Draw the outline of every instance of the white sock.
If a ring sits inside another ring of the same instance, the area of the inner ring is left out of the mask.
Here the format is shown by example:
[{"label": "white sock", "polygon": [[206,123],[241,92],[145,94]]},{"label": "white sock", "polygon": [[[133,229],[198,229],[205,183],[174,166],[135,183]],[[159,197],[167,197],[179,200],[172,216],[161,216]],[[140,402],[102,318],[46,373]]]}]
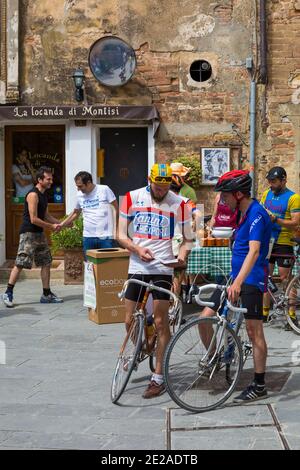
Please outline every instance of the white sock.
[{"label": "white sock", "polygon": [[153,373],[155,374],[152,374],[151,380],[155,381],[158,385],[160,385],[164,382],[163,375],[157,374]]}]

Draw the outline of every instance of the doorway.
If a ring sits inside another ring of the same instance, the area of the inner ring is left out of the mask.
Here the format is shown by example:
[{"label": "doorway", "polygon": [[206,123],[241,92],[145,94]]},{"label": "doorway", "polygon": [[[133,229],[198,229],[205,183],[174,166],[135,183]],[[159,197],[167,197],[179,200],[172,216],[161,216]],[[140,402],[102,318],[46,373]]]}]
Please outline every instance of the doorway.
[{"label": "doorway", "polygon": [[116,196],[117,200],[127,192],[147,185],[148,167],[148,127],[120,127],[116,128],[100,128],[100,146],[103,152],[104,163],[103,166],[104,175],[101,179],[101,183],[109,186]]},{"label": "doorway", "polygon": [[[65,215],[65,126],[7,126],[5,129],[5,190],[6,200],[5,204],[6,212],[6,257],[9,259],[16,257],[19,239],[19,230],[23,217],[24,201],[26,194],[35,184],[32,175],[41,166],[46,166],[52,169],[54,177],[54,182],[51,189],[48,192],[48,209],[50,214],[59,219]],[[50,234],[46,232],[48,240]]]}]

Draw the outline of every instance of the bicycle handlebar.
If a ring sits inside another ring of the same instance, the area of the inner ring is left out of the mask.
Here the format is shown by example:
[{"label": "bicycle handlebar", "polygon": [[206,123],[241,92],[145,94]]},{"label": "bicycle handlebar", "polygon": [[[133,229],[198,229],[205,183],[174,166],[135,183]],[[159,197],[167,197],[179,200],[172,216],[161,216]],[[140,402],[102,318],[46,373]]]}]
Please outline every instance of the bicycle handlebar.
[{"label": "bicycle handlebar", "polygon": [[[195,296],[195,299],[197,303],[201,306],[207,306],[212,308],[216,306],[213,302],[209,302],[201,300],[200,295],[205,292],[209,291],[213,291],[217,289],[223,291],[227,289],[227,287],[223,285],[213,284],[208,284],[201,287],[198,287],[198,292]],[[239,313],[247,313],[247,309],[246,308],[238,307],[233,306],[227,298],[227,305],[229,309],[233,312]]]},{"label": "bicycle handlebar", "polygon": [[130,283],[134,283],[150,289],[149,290],[150,292],[154,290],[164,293],[171,296],[173,299],[175,308],[178,304],[180,299],[172,292],[170,290],[157,286],[151,282],[149,283],[132,278],[133,279],[128,279],[124,284],[122,290],[118,295],[119,298],[122,299],[125,297],[125,293],[127,288]]}]

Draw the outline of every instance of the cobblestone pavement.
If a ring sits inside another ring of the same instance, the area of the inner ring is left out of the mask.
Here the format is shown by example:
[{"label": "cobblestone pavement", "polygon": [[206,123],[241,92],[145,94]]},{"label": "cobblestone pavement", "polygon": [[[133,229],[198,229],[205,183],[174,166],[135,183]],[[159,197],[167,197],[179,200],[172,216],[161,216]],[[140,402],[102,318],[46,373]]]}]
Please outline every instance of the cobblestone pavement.
[{"label": "cobblestone pavement", "polygon": [[[16,308],[8,309],[0,303],[0,429],[0,449],[153,449],[281,449],[285,447],[300,449],[300,425],[299,420],[300,398],[300,338],[293,333],[285,332],[280,324],[265,328],[269,351],[267,383],[270,391],[268,399],[245,406],[230,406],[230,403],[220,409],[207,413],[194,415],[178,408],[165,394],[155,400],[145,401],[140,397],[149,379],[148,364],[142,364],[122,397],[120,407],[110,403],[110,384],[118,350],[124,334],[124,326],[120,324],[108,325],[98,325],[88,320],[86,308],[82,307],[82,286],[66,286],[55,280],[52,285],[54,292],[63,297],[66,302],[56,305],[40,304],[41,287],[39,281],[27,280],[19,283],[15,289]],[[244,381],[253,376],[246,370]]]}]

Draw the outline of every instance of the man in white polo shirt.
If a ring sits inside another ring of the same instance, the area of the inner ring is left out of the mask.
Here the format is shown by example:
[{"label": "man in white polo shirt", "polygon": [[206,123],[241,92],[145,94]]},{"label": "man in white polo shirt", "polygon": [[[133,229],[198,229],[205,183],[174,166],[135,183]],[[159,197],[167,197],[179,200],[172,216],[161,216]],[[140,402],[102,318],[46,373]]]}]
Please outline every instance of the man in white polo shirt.
[{"label": "man in white polo shirt", "polygon": [[61,224],[62,228],[70,224],[79,217],[82,211],[83,217],[83,247],[85,255],[87,250],[91,249],[112,248],[114,245],[114,236],[116,232],[116,216],[118,213],[118,206],[115,195],[109,187],[105,185],[94,184],[91,174],[85,171],[80,171],[74,178],[78,191],[77,202],[73,211]]}]

